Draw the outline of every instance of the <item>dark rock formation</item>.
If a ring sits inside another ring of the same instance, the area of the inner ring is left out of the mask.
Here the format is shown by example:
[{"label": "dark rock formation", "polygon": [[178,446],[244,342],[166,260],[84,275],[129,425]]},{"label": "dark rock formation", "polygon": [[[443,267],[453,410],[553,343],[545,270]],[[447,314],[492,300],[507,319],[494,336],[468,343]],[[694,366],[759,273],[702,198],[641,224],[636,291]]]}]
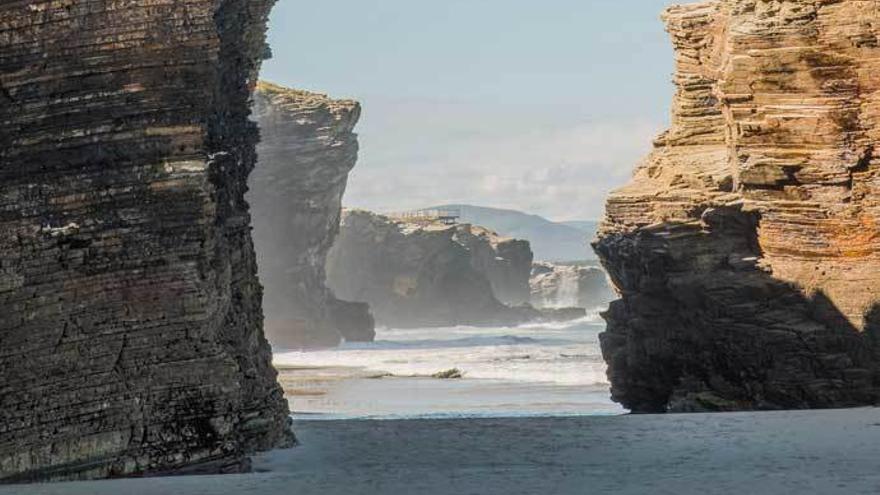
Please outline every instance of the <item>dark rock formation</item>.
[{"label": "dark rock formation", "polygon": [[294,348],[336,346],[344,339],[351,341],[369,341],[374,337],[373,320],[366,305],[339,301],[325,285],[325,258],[339,230],[341,202],[349,172],[357,160],[358,147],[357,136],[353,131],[360,115],[360,106],[351,100],[333,100],[323,95],[290,89],[260,82],[254,97],[254,117],[260,126],[261,140],[258,146],[258,164],[250,179],[251,190],[247,198],[253,209],[254,238],[257,249],[260,278],[264,286],[264,307],[266,334],[276,347]]},{"label": "dark rock formation", "polygon": [[262,331],[261,297],[244,194],[247,176],[255,161],[256,126],[248,121],[250,87],[266,49],[263,34],[271,0],[196,0],[187,2],[17,1],[0,3],[0,315],[0,482],[242,470],[247,467],[246,452],[290,443],[288,412]]},{"label": "dark rock formation", "polygon": [[[408,223],[364,211],[346,211],[343,215],[341,232],[327,258],[327,281],[332,290],[344,299],[368,302],[378,323],[393,327],[423,327],[427,326],[512,324],[541,317],[531,306],[512,308],[504,304],[495,296],[490,276],[482,270],[487,269],[499,287],[509,287],[508,297],[520,296],[522,281],[526,281],[531,260],[527,242],[499,239],[487,230],[466,224],[456,225]],[[517,273],[504,273],[504,267]]]},{"label": "dark rock formation", "polygon": [[533,258],[529,241],[502,237],[484,228],[473,225],[462,226],[456,231],[455,240],[470,250],[471,266],[488,278],[494,295],[504,304],[516,306],[528,303],[530,298],[529,276]]},{"label": "dark rock formation", "polygon": [[334,298],[328,302],[328,315],[330,327],[336,329],[347,342],[372,342],[375,336],[375,322],[368,303],[344,301]]},{"label": "dark rock formation", "polygon": [[539,308],[568,307],[593,308],[604,306],[616,297],[609,283],[607,275],[601,268],[593,266],[567,265],[561,265],[545,262],[537,262],[532,265],[530,284],[531,288],[531,303]]},{"label": "dark rock formation", "polygon": [[664,15],[678,55],[672,128],[657,139],[653,154],[638,168],[630,184],[612,194],[595,248],[622,296],[606,313],[608,328],[601,338],[614,398],[635,411],[675,411],[827,407],[873,404],[878,401],[877,303],[880,298],[880,226],[880,163],[873,152],[880,130],[877,119],[880,53],[880,12],[873,3],[850,0],[819,2],[721,0],[670,8]]}]

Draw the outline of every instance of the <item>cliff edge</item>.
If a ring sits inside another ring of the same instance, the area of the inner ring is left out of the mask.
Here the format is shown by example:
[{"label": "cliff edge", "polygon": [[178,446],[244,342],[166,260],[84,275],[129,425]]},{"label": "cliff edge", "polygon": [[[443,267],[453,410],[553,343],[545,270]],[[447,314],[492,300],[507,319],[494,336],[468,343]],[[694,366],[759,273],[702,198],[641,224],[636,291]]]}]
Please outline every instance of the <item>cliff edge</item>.
[{"label": "cliff edge", "polygon": [[528,295],[528,280],[532,256],[527,242],[504,239],[485,229],[467,224],[448,225],[441,222],[416,223],[384,216],[361,210],[348,210],[343,213],[341,232],[327,257],[327,281],[333,291],[344,299],[368,303],[378,323],[395,328],[471,325],[510,325],[543,317],[540,313],[529,306],[511,307],[501,303],[492,286],[507,287],[506,297],[521,298]]},{"label": "cliff edge", "polygon": [[636,412],[834,407],[877,403],[878,395],[877,339],[880,262],[880,165],[873,148],[880,135],[880,12],[872,2],[719,0],[669,8],[664,16],[676,53],[675,94],[671,128],[656,139],[654,151],[637,169],[630,183],[610,195],[595,248],[622,297],[604,314],[609,326],[601,339],[614,399]]},{"label": "cliff edge", "polygon": [[263,34],[271,0],[197,0],[185,2],[135,2],[11,1],[0,6],[0,308],[0,481],[56,480],[180,473],[241,471],[248,468],[246,453],[290,443],[288,408],[271,365],[271,351],[262,331],[261,292],[250,234],[250,218],[244,198],[247,177],[255,161],[256,126],[248,120],[250,91],[266,48]]},{"label": "cliff edge", "polygon": [[253,210],[254,239],[257,250],[260,279],[265,288],[264,306],[266,334],[276,347],[293,348],[337,346],[343,339],[350,341],[371,341],[374,335],[373,319],[366,304],[338,300],[325,284],[325,259],[339,231],[342,197],[346,187],[347,177],[357,160],[358,143],[354,128],[360,116],[360,104],[350,100],[335,100],[323,95],[259,82],[254,97],[253,116],[260,128],[261,140],[257,148],[258,163],[250,179],[250,191],[247,198]]}]

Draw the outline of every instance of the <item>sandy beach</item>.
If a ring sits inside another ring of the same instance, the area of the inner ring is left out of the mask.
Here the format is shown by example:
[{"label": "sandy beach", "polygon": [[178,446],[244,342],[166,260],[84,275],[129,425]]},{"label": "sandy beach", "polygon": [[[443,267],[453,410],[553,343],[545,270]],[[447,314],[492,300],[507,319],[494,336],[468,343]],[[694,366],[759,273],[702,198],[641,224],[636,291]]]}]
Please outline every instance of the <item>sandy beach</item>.
[{"label": "sandy beach", "polygon": [[[0,495],[149,495],[318,494],[322,495],[663,494],[880,494],[877,447],[880,443],[880,409],[833,410],[671,415],[628,415],[609,399],[598,344],[599,321],[589,320],[567,325],[490,329],[458,328],[397,331],[381,329],[375,343],[349,345],[328,351],[276,354],[282,386],[290,399],[299,447],[256,455],[252,473],[239,475],[154,478],[0,487]],[[431,373],[455,366],[465,374],[457,380],[432,379]]]},{"label": "sandy beach", "polygon": [[135,495],[320,494],[324,495],[381,494],[457,495],[466,494],[750,494],[877,494],[880,490],[877,454],[880,443],[880,409],[647,416],[602,416],[562,418],[419,420],[350,420],[296,421],[295,427],[302,444],[296,448],[256,456],[253,474],[121,480],[1,487],[0,495]]}]

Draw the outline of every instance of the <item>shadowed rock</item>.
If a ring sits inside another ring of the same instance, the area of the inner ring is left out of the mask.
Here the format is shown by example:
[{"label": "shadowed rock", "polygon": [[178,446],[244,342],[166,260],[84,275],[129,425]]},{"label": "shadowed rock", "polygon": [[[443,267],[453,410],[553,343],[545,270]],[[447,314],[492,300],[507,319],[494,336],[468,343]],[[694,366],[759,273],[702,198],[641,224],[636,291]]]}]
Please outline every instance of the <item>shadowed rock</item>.
[{"label": "shadowed rock", "polygon": [[241,471],[248,468],[246,453],[291,443],[288,412],[262,331],[261,292],[250,234],[250,218],[244,198],[247,177],[255,161],[256,126],[249,122],[249,81],[253,81],[266,48],[263,35],[271,0],[198,0],[186,2],[2,2],[0,10],[0,260],[0,481],[56,480],[178,473]]},{"label": "shadowed rock", "polygon": [[622,297],[605,314],[609,329],[601,336],[614,398],[635,411],[763,409],[850,406],[877,402],[878,370],[871,324],[880,296],[880,244],[878,177],[880,166],[872,151],[880,130],[874,117],[877,104],[880,11],[866,2],[773,2],[720,0],[669,8],[664,16],[677,53],[672,128],[656,139],[654,151],[636,171],[630,183],[611,194],[595,248]]},{"label": "shadowed rock", "polygon": [[358,143],[354,128],[360,116],[360,104],[350,100],[334,100],[322,95],[260,82],[254,97],[254,118],[260,127],[261,141],[257,148],[259,160],[250,180],[251,190],[247,197],[254,211],[254,235],[264,293],[265,326],[268,337],[276,347],[292,348],[337,346],[344,338],[350,341],[371,341],[374,335],[373,320],[366,305],[339,301],[325,285],[325,258],[339,231],[341,203],[348,175],[357,161]]},{"label": "shadowed rock", "polygon": [[409,223],[364,211],[344,211],[341,232],[327,258],[327,281],[334,292],[344,299],[368,302],[378,323],[393,327],[412,327],[466,325],[509,325],[542,318],[541,314],[529,306],[511,307],[504,304],[494,294],[492,280],[501,285],[516,280],[515,290],[508,291],[509,298],[515,293],[520,297],[524,286],[526,290],[531,256],[527,242],[501,239],[488,230],[466,224],[454,225]]}]

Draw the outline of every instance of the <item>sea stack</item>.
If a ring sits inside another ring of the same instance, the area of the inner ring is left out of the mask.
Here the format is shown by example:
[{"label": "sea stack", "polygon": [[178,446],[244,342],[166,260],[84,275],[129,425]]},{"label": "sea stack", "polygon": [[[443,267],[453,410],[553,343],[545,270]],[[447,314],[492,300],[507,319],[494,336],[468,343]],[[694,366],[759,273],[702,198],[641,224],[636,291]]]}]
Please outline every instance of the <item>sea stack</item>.
[{"label": "sea stack", "polygon": [[261,140],[257,148],[258,163],[250,179],[250,191],[247,197],[253,212],[255,245],[257,249],[260,279],[264,286],[264,307],[266,334],[274,346],[281,348],[326,347],[338,345],[342,341],[369,341],[374,337],[373,319],[366,304],[338,300],[325,284],[325,258],[339,231],[341,204],[349,173],[357,161],[358,143],[354,128],[360,116],[360,104],[351,100],[335,100],[323,95],[260,82],[254,96],[253,117],[259,125]]},{"label": "sea stack", "polygon": [[880,295],[880,164],[874,149],[880,135],[880,10],[874,2],[847,0],[828,2],[781,2],[721,0],[668,8],[664,16],[677,55],[672,127],[656,139],[653,153],[638,167],[630,183],[611,194],[595,248],[622,297],[604,314],[609,326],[601,338],[615,400],[636,412],[834,407],[873,404],[878,401],[878,302]]},{"label": "sea stack", "polygon": [[95,478],[180,473],[241,471],[248,468],[247,452],[290,444],[288,407],[271,364],[271,352],[262,330],[261,292],[250,234],[250,215],[244,199],[247,178],[256,159],[257,126],[249,120],[251,87],[266,49],[264,33],[271,0],[230,0],[159,2],[135,0],[123,3],[58,1],[3,2],[0,6],[0,279],[0,476],[1,482]]},{"label": "sea stack", "polygon": [[529,269],[532,257],[528,242],[505,239],[486,229],[468,224],[449,224],[429,219],[393,218],[361,210],[346,210],[343,215],[341,232],[327,259],[328,285],[343,299],[367,302],[376,317],[377,323],[396,328],[466,325],[509,325],[543,317],[530,306],[513,307],[504,304],[493,290],[494,286],[503,287],[506,297],[525,301],[527,297]]}]

